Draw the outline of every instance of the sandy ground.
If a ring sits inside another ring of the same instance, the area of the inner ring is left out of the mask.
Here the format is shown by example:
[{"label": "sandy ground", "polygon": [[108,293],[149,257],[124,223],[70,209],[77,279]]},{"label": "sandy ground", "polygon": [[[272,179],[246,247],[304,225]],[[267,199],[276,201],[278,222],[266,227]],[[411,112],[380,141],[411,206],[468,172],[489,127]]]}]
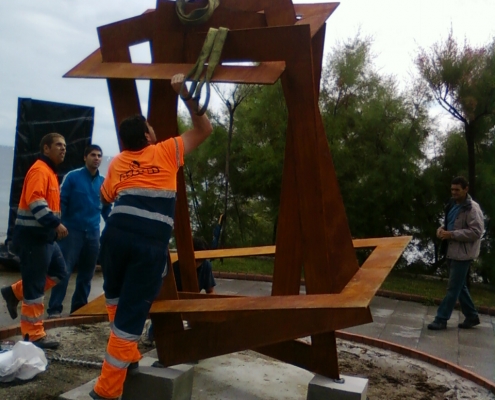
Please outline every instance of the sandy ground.
[{"label": "sandy ground", "polygon": [[[345,341],[339,341],[338,345],[341,374],[364,377],[369,379],[368,399],[400,400],[473,399],[482,400],[495,398],[491,393],[475,384],[447,371],[391,352]],[[59,395],[68,391],[98,376],[99,368],[84,366],[70,362],[50,361],[47,370],[30,381],[16,381],[9,383],[0,383],[0,400],[47,400],[57,399]],[[68,359],[101,363],[109,333],[108,322],[99,324],[59,328],[50,330],[49,334],[58,338],[62,343],[57,351],[46,351],[47,358],[60,357]],[[140,343],[139,347],[143,354],[153,348]],[[247,356],[260,357],[248,351],[242,353]],[[13,340],[20,340],[16,336]]]}]

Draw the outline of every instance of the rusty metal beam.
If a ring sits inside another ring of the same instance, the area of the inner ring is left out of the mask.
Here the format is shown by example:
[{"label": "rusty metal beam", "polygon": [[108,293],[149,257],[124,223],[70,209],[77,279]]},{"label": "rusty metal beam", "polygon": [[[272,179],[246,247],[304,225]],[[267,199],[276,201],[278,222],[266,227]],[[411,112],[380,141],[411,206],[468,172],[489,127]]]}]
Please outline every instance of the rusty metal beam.
[{"label": "rusty metal beam", "polygon": [[[262,311],[245,315],[237,319],[214,323],[195,323],[192,329],[168,333],[164,332],[160,335],[161,347],[157,348],[158,358],[163,365],[167,366],[185,362],[243,350],[263,346],[306,336],[316,333],[323,333],[352,326],[357,321],[363,323],[372,321],[369,309],[351,309],[315,310],[289,310],[272,312],[268,311]],[[158,315],[162,317],[167,314],[159,314],[151,313],[153,322]],[[203,342],[202,346],[196,345]]]},{"label": "rusty metal beam", "polygon": [[[194,64],[162,64],[158,63],[146,64],[122,62],[103,63],[101,57],[101,51],[98,49],[79,64],[64,75],[64,77],[71,78],[82,78],[105,79],[109,78],[128,79],[143,79],[170,80],[174,75],[179,73],[186,74],[191,70]],[[232,83],[257,84],[273,84],[278,80],[285,69],[285,62],[267,62],[254,66],[225,66],[219,65],[216,69],[211,81],[217,83],[227,82]]]}]

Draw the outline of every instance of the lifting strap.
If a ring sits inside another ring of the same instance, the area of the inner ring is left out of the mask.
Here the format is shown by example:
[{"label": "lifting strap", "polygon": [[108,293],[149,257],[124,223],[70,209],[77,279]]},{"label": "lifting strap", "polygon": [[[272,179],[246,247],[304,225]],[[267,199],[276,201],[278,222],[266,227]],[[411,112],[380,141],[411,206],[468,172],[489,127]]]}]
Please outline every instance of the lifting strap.
[{"label": "lifting strap", "polygon": [[[210,97],[210,81],[216,67],[220,60],[222,51],[228,32],[227,28],[221,27],[219,28],[210,28],[197,61],[193,67],[185,77],[180,92],[181,98],[185,101],[192,99],[198,102],[198,109],[196,113],[199,117],[206,112]],[[203,107],[199,108],[199,102],[202,88],[206,83],[206,95]],[[182,94],[186,80],[193,80],[189,91],[189,95],[185,96]],[[208,64],[206,72],[200,81],[206,62]]]}]

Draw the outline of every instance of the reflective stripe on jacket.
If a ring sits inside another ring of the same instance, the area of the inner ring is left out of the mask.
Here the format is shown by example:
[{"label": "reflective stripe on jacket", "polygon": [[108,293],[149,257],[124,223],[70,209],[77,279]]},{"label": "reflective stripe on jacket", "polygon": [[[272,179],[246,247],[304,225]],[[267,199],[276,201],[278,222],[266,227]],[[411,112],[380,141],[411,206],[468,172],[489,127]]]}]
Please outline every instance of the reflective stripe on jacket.
[{"label": "reflective stripe on jacket", "polygon": [[106,222],[106,226],[111,226],[144,236],[168,242],[174,222],[177,171],[183,164],[184,145],[181,137],[176,137],[161,142],[156,145],[150,145],[139,151],[124,151],[114,158],[111,163],[101,189],[101,194],[108,203],[116,202]]}]

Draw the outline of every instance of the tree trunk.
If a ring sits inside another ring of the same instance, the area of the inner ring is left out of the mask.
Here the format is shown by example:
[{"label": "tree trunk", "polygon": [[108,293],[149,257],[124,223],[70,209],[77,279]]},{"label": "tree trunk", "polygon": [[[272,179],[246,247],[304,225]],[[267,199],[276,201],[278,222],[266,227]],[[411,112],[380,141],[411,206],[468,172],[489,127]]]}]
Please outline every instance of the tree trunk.
[{"label": "tree trunk", "polygon": [[229,186],[230,164],[230,156],[231,144],[233,132],[234,114],[235,108],[227,106],[229,111],[229,123],[228,136],[226,156],[225,171],[225,178],[224,201],[224,209],[223,213],[224,217],[224,224],[222,232],[222,243],[226,243],[225,242],[227,227],[227,218],[228,200]]},{"label": "tree trunk", "polygon": [[467,145],[468,155],[468,172],[469,188],[469,192],[473,198],[476,198],[476,172],[475,149],[475,128],[472,123],[465,124],[465,133]]}]

